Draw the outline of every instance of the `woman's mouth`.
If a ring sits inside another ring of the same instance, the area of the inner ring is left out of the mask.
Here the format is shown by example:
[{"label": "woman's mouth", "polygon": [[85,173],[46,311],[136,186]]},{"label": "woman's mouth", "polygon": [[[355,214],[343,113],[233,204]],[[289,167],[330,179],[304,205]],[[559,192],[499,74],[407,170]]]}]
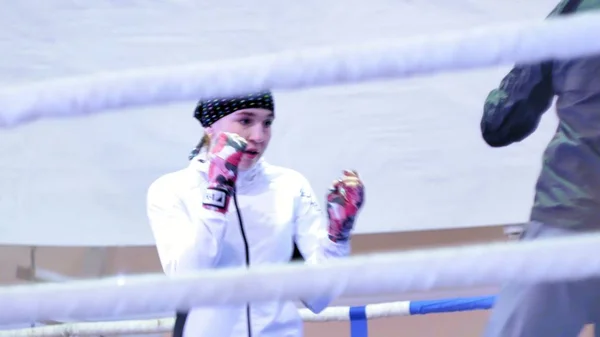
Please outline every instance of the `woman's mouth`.
[{"label": "woman's mouth", "polygon": [[252,159],[256,158],[259,154],[259,152],[255,150],[246,150],[244,153],[247,158]]}]

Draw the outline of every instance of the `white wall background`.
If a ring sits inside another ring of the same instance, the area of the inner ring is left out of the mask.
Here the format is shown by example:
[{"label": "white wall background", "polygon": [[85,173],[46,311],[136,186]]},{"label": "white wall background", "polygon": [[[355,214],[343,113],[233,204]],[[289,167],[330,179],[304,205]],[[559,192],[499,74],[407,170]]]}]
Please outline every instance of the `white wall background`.
[{"label": "white wall background", "polygon": [[[357,168],[366,182],[367,202],[357,227],[359,233],[402,231],[502,224],[527,220],[542,152],[555,126],[554,114],[549,112],[537,133],[523,143],[504,149],[489,149],[480,138],[479,123],[484,98],[505,73],[505,68],[351,86],[330,87],[290,92],[276,92],[277,119],[267,159],[273,163],[293,167],[310,178],[316,191],[324,194],[329,183],[345,168]],[[441,0],[419,1],[400,0],[288,1],[266,0],[258,2],[235,0],[205,1],[168,0],[157,1],[125,0],[115,1],[23,0],[5,2],[0,13],[0,86],[70,75],[143,66],[150,67],[227,58],[334,43],[358,43],[377,38],[400,37],[506,21],[545,17],[558,0]],[[160,175],[187,165],[187,153],[201,136],[201,129],[191,116],[195,101],[181,104],[117,112],[66,120],[43,120],[14,129],[0,131],[0,244],[63,245],[147,245],[153,242],[145,217],[145,193],[149,184]]]}]

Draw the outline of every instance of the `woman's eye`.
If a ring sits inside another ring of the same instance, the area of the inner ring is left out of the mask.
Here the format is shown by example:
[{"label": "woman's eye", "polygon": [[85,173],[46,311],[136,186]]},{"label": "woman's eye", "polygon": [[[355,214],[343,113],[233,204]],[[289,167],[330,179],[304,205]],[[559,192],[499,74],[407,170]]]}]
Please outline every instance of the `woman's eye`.
[{"label": "woman's eye", "polygon": [[242,119],[239,121],[242,125],[246,125],[250,124],[251,121],[248,119]]},{"label": "woman's eye", "polygon": [[271,126],[273,122],[272,120],[267,120],[269,121],[265,121],[265,126],[269,127]]}]

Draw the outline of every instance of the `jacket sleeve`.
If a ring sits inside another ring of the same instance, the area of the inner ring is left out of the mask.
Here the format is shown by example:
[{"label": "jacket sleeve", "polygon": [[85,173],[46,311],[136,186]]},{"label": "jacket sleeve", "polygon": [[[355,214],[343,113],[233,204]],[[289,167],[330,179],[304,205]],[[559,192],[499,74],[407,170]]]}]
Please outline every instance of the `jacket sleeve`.
[{"label": "jacket sleeve", "polygon": [[227,222],[225,215],[205,209],[199,204],[199,209],[194,211],[195,217],[191,216],[181,199],[169,185],[156,180],[150,187],[147,194],[147,213],[149,221],[155,240],[158,253],[164,271],[168,276],[200,269],[213,268],[220,255],[221,246]]},{"label": "jacket sleeve", "polygon": [[[349,256],[351,250],[349,241],[344,243],[335,243],[328,239],[328,221],[326,215],[322,210],[308,181],[302,177],[300,187],[297,196],[297,201],[295,215],[295,242],[306,263],[311,264],[317,264],[328,260],[345,257]],[[304,300],[303,302],[307,308],[316,313],[324,310],[336,296],[326,296],[318,299]]]},{"label": "jacket sleeve", "polygon": [[[481,124],[482,135],[487,144],[493,147],[502,147],[521,141],[535,131],[543,114],[550,107],[555,94],[553,90],[552,75],[553,64],[549,61],[536,64],[515,66],[501,82],[500,86],[489,94],[484,105],[484,112]],[[598,9],[598,1],[566,0],[561,0],[547,16],[547,19],[580,11]]]},{"label": "jacket sleeve", "polygon": [[[485,101],[483,117],[481,121],[481,128],[482,136],[486,143],[493,147],[503,147],[523,140],[533,133],[536,129],[542,116],[550,107],[554,96],[552,77],[552,62],[543,62],[536,64],[515,66],[504,78],[497,89],[492,90]],[[573,12],[579,5],[580,0],[561,0],[546,17],[550,18]]]},{"label": "jacket sleeve", "polygon": [[482,136],[486,143],[493,147],[503,147],[523,140],[535,131],[543,114],[551,105],[554,95],[551,76],[552,68],[552,63],[542,63],[542,64],[515,66],[501,82],[499,87],[491,91],[485,102],[483,116],[481,122],[481,128]]}]

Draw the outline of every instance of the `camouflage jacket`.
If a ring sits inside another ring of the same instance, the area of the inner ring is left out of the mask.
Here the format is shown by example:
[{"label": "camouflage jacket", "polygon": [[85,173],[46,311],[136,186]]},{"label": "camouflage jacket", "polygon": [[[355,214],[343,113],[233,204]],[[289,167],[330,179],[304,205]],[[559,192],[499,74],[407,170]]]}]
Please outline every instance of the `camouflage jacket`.
[{"label": "camouflage jacket", "polygon": [[[534,205],[531,214],[531,220],[538,221],[554,226],[588,229],[600,229],[600,55],[596,56],[565,61],[551,61],[530,65],[516,65],[501,82],[498,88],[491,91],[484,104],[484,112],[481,124],[482,135],[487,144],[494,147],[506,146],[524,139],[535,131],[543,113],[547,112],[556,96],[556,107],[559,123],[555,133],[543,155],[543,165],[536,185]],[[600,0],[580,0],[574,6],[575,0],[565,0],[558,4],[548,17],[569,13],[600,9]]]}]

